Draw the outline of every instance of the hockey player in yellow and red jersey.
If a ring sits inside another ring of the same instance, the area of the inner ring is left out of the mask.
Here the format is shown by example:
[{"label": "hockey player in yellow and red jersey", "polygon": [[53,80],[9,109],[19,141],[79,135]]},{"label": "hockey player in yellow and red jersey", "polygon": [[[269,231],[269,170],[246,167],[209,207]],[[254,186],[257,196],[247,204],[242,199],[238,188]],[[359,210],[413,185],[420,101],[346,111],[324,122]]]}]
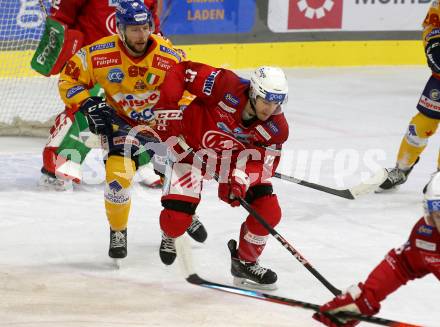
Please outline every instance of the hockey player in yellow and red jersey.
[{"label": "hockey player in yellow and red jersey", "polygon": [[[440,119],[440,6],[438,1],[433,1],[423,23],[423,39],[428,65],[432,71],[432,75],[427,82],[417,105],[418,112],[411,120],[405,135],[402,139],[395,167],[387,169],[388,173],[388,177],[379,187],[378,192],[394,189],[399,185],[404,183],[426,146],[429,138],[436,132]],[[440,171],[440,151],[436,169]]]},{"label": "hockey player in yellow and red jersey", "polygon": [[[44,75],[57,75],[70,57],[83,46],[88,45],[102,38],[116,33],[115,8],[118,0],[54,0],[52,4],[49,16],[46,23],[46,31],[40,42],[39,51],[37,50],[32,63],[33,68]],[[81,166],[90,150],[90,146],[93,142],[89,132],[87,122],[82,113],[71,108],[67,108],[57,116],[54,124],[50,131],[50,136],[43,152],[43,163],[40,185],[48,189],[64,190],[72,188],[72,180],[78,183],[82,180],[82,171]],[[158,13],[161,0],[144,0],[145,5],[149,8],[154,20],[154,33],[160,33],[160,22]],[[149,186],[157,186],[159,180],[153,173],[143,170],[143,183]],[[55,43],[59,46],[48,45],[50,38],[44,36],[54,31],[60,31],[49,35],[63,35],[63,39]],[[96,96],[101,89],[98,84],[91,92]]]},{"label": "hockey player in yellow and red jersey", "polygon": [[[150,12],[141,0],[121,0],[116,8],[116,22],[118,35],[109,36],[83,48],[68,61],[60,76],[59,87],[60,94],[67,107],[74,109],[78,108],[85,115],[91,132],[102,136],[103,146],[109,151],[105,163],[106,176],[105,199],[105,208],[110,227],[110,239],[109,256],[116,259],[124,258],[127,254],[127,223],[131,204],[130,189],[134,174],[141,163],[141,153],[146,152],[142,146],[146,141],[127,134],[132,126],[153,124],[154,120],[151,109],[159,97],[158,87],[162,82],[166,73],[170,68],[184,59],[168,40],[153,34],[153,22]],[[97,82],[105,90],[106,100],[92,96],[89,91]],[[198,228],[198,232],[203,232],[205,228]]]}]

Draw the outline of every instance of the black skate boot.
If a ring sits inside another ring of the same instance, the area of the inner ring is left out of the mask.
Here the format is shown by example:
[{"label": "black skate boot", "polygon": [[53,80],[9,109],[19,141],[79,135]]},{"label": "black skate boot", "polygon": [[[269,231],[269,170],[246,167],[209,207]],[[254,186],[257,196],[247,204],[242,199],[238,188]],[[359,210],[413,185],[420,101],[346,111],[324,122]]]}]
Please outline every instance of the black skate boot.
[{"label": "black skate boot", "polygon": [[127,229],[125,229],[121,231],[114,231],[110,229],[110,242],[108,255],[115,260],[114,261],[114,262],[117,268],[120,268],[120,261],[118,260],[125,258],[127,255]]},{"label": "black skate boot", "polygon": [[413,166],[412,166],[408,169],[404,170],[397,167],[393,168],[387,168],[386,170],[388,174],[387,179],[380,185],[378,190],[375,192],[379,193],[387,190],[391,190],[396,189],[396,187],[406,182],[408,176],[412,170],[419,160],[419,158],[417,158],[417,159]]},{"label": "black skate boot", "polygon": [[202,223],[198,220],[198,216],[193,214],[192,218],[192,222],[190,226],[187,230],[188,235],[196,241],[202,243],[207,239],[207,232],[205,228]]},{"label": "black skate boot", "polygon": [[234,285],[241,287],[249,288],[253,289],[274,290],[278,287],[276,285],[277,277],[275,272],[269,269],[261,267],[258,262],[247,262],[239,259],[237,251],[237,242],[232,239],[228,243],[228,247],[231,253],[231,273],[234,277]]},{"label": "black skate boot", "polygon": [[175,239],[167,236],[165,233],[162,233],[162,240],[161,242],[159,251],[161,260],[165,265],[170,265],[175,261],[177,254],[176,255]]}]

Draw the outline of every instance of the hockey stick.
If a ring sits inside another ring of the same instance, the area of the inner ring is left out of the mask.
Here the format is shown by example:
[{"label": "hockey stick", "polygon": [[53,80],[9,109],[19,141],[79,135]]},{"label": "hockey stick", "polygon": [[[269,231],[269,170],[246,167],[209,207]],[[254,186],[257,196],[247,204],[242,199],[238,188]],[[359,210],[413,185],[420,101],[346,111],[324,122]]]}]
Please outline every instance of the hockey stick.
[{"label": "hockey stick", "polygon": [[[291,306],[298,307],[319,312],[319,305],[292,299],[283,297],[281,297],[255,290],[249,290],[227,285],[217,283],[206,280],[200,277],[195,272],[186,278],[189,283],[207,288],[213,289],[225,292],[270,302]],[[329,315],[328,316],[337,318],[354,319],[379,325],[395,327],[422,327],[422,326],[386,319],[378,317],[359,314],[352,312],[344,311]]]},{"label": "hockey stick", "polygon": [[[271,235],[281,243],[284,248],[285,248],[310,272],[334,295],[340,295],[342,292],[334,286],[317,271],[291,244],[272,227],[267,223],[266,219],[259,214],[256,210],[252,208],[250,204],[242,198],[238,198],[239,203],[247,210],[249,214],[253,216]],[[203,159],[190,147],[186,143],[180,136],[177,140],[180,146],[186,151],[191,154],[199,161],[203,164]],[[219,177],[216,172],[212,172],[212,177],[219,183]]]},{"label": "hockey stick", "polygon": [[[178,255],[177,257],[185,276],[186,281],[194,285],[243,296],[265,301],[291,306],[312,310],[318,312],[320,307],[319,305],[264,293],[258,290],[245,289],[233,286],[212,282],[200,277],[195,271],[192,258],[192,251],[186,237],[184,236],[176,239],[176,248]],[[382,318],[378,317],[359,314],[352,312],[340,312],[336,314],[324,313],[329,319],[336,323],[338,318],[350,318],[375,324],[394,327],[422,327],[420,326]]]},{"label": "hockey stick", "polygon": [[275,172],[274,177],[301,185],[307,187],[327,193],[335,195],[343,198],[350,199],[355,199],[360,196],[370,193],[377,189],[377,187],[383,183],[387,177],[387,173],[385,169],[382,169],[377,172],[371,177],[367,180],[349,189],[336,189],[325,186],[318,184],[313,183],[290,176]]}]

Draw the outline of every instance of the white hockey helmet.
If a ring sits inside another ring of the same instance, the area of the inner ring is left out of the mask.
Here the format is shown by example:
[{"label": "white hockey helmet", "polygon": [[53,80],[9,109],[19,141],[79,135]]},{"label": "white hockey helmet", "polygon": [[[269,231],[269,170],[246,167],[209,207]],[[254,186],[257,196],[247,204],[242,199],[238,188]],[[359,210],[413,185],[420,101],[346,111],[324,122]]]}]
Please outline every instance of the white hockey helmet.
[{"label": "white hockey helmet", "polygon": [[440,212],[440,171],[434,174],[424,190],[424,203],[425,217],[429,216],[435,212]]},{"label": "white hockey helmet", "polygon": [[288,99],[288,83],[285,75],[282,69],[277,67],[265,66],[261,66],[254,71],[251,76],[250,81],[250,92],[249,96],[251,100],[254,104],[258,95],[267,101],[279,103],[280,105],[286,103]]}]

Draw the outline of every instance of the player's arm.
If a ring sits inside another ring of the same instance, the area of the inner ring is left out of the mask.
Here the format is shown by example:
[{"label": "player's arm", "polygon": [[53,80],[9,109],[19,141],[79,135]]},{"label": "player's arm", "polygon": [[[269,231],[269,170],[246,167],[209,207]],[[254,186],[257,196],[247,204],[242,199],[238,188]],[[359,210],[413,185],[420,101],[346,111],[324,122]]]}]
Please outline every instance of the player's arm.
[{"label": "player's arm", "polygon": [[[380,303],[389,295],[411,280],[425,276],[429,272],[426,268],[414,243],[420,221],[414,227],[408,240],[404,245],[399,248],[390,250],[384,259],[375,268],[369,275],[365,283],[360,283],[349,288],[346,293],[336,297],[331,301],[320,307],[320,311],[334,313],[340,311],[351,311],[367,315],[373,315],[380,311]],[[324,314],[316,313],[313,318],[329,326],[333,326],[330,320]]]},{"label": "player's arm", "polygon": [[430,7],[423,23],[423,38],[427,60],[428,65],[434,73],[440,73],[440,7],[438,2],[433,2]]},{"label": "player's arm", "polygon": [[55,75],[59,73],[68,59],[72,57],[82,46],[84,37],[82,32],[72,28],[76,20],[77,15],[84,4],[86,0],[58,0],[53,3],[51,10],[51,16],[46,19],[45,29],[39,44],[30,64],[34,70],[46,76]]}]

